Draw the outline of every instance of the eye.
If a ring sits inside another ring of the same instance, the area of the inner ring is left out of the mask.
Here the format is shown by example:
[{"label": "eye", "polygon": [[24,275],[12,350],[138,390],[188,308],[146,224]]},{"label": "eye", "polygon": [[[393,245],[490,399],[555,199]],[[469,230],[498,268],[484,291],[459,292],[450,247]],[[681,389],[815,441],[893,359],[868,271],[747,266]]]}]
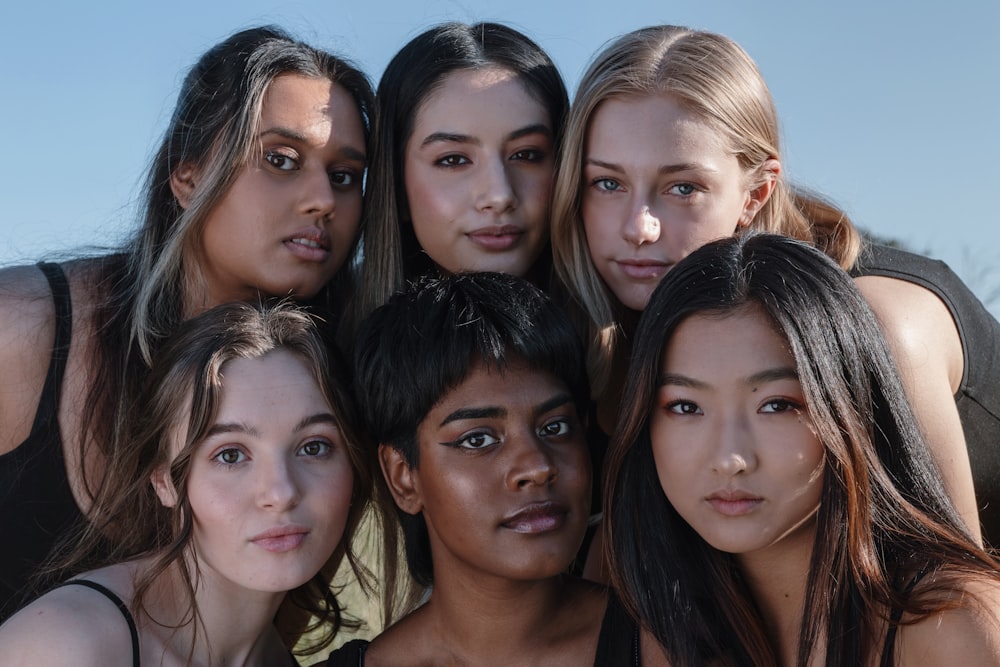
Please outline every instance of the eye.
[{"label": "eye", "polygon": [[599,178],[592,181],[592,186],[596,188],[597,190],[607,192],[615,192],[623,188],[620,183],[610,178]]},{"label": "eye", "polygon": [[454,441],[441,443],[446,446],[475,450],[483,449],[499,443],[501,440],[491,433],[484,431],[474,431],[465,434]]},{"label": "eye", "polygon": [[331,444],[322,440],[313,440],[304,444],[299,450],[299,454],[309,457],[321,457],[327,455],[331,452],[332,448]]},{"label": "eye", "polygon": [[510,159],[514,160],[532,162],[539,162],[545,160],[545,154],[543,151],[536,149],[526,149],[515,152]]},{"label": "eye", "polygon": [[229,466],[235,465],[241,463],[247,459],[246,455],[239,449],[234,447],[229,447],[222,450],[212,458],[219,463]]},{"label": "eye", "polygon": [[434,163],[437,165],[447,167],[456,167],[471,163],[471,161],[465,156],[457,154],[453,154],[451,155],[447,155],[439,159]]},{"label": "eye", "polygon": [[680,415],[695,415],[702,414],[700,407],[695,403],[688,401],[674,401],[666,405],[665,409],[669,412]]},{"label": "eye", "polygon": [[766,413],[799,412],[802,408],[801,404],[782,398],[774,398],[776,399],[771,399],[764,403],[760,409],[760,412]]},{"label": "eye", "polygon": [[685,197],[689,196],[695,193],[697,189],[692,183],[679,183],[671,186],[668,190],[669,193]]},{"label": "eye", "polygon": [[277,151],[267,151],[264,155],[264,160],[272,167],[280,171],[290,171],[298,169],[298,161],[293,157]]},{"label": "eye", "polygon": [[564,418],[559,418],[546,423],[538,431],[539,436],[544,437],[556,437],[566,435],[570,433],[572,429],[570,421]]},{"label": "eye", "polygon": [[356,175],[354,172],[346,171],[334,171],[336,172],[331,172],[329,176],[331,184],[336,185],[334,186],[348,187],[354,184],[356,180]]}]

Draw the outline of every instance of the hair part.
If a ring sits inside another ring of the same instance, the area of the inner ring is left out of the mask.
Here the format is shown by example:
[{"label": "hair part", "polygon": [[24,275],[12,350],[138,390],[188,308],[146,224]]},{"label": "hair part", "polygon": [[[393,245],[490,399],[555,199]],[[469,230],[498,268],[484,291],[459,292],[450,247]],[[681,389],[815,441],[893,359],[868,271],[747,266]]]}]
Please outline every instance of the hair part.
[{"label": "hair part", "polygon": [[[868,664],[880,648],[878,641],[893,606],[919,618],[959,604],[946,598],[945,588],[975,577],[998,578],[995,561],[975,543],[949,499],[907,401],[896,367],[875,317],[848,275],[818,250],[805,243],[772,234],[748,234],[707,244],[675,266],[655,291],[639,325],[627,382],[625,408],[608,453],[605,506],[607,554],[614,582],[624,602],[656,636],[676,665],[705,664],[721,658],[736,664],[767,664],[776,661],[752,596],[733,557],[710,547],[677,513],[666,498],[656,476],[649,427],[664,350],[680,323],[695,314],[725,314],[749,307],[759,308],[786,340],[793,355],[813,428],[825,450],[826,462],[796,664],[807,665],[820,639],[826,639],[826,665]],[[939,584],[913,594],[905,585],[920,573],[934,570],[946,573]]]}]

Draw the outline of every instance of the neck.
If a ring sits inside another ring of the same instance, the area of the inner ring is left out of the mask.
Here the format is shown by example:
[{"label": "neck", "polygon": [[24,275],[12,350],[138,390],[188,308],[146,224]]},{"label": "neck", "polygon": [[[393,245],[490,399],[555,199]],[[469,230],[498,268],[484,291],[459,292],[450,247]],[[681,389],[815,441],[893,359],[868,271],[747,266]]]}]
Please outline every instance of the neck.
[{"label": "neck", "polygon": [[737,556],[740,566],[757,606],[760,610],[768,637],[777,654],[779,665],[794,665],[797,657],[802,627],[802,621],[809,569],[815,536],[815,516],[808,525],[800,526],[795,533],[787,535],[780,541],[761,551]]},{"label": "neck", "polygon": [[273,664],[275,648],[284,653],[272,622],[285,594],[251,591],[222,580],[216,572],[203,568],[195,592],[194,608],[199,615],[192,620],[188,593],[179,567],[175,564],[155,582],[149,596],[149,606],[152,632],[162,637],[165,652],[186,660],[190,651],[191,665],[254,665]]}]

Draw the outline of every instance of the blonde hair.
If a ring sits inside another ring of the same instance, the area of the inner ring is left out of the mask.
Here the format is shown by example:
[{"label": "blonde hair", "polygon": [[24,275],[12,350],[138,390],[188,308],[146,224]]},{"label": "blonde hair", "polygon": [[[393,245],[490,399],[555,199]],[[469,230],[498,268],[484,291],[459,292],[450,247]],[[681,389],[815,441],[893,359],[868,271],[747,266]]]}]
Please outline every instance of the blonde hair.
[{"label": "blonde hair", "polygon": [[[609,98],[671,94],[682,106],[706,120],[724,136],[754,188],[762,166],[768,159],[779,159],[779,127],[772,97],[755,63],[739,45],[723,35],[667,25],[643,28],[619,37],[596,56],[581,80],[571,110],[559,159],[553,197],[551,238],[556,274],[568,296],[567,305],[588,340],[588,363],[596,395],[602,393],[607,383],[620,333],[616,315],[617,303],[591,264],[581,213],[582,173],[588,126],[598,107]],[[813,244],[845,268],[852,267],[861,249],[861,237],[844,214],[827,201],[789,186],[779,175],[771,194],[748,228],[787,236]]]}]

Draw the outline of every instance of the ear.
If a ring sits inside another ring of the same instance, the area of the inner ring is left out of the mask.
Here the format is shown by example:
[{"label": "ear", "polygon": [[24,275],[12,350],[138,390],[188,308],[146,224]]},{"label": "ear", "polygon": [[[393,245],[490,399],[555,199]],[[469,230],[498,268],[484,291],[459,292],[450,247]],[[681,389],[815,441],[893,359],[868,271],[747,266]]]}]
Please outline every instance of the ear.
[{"label": "ear", "polygon": [[166,464],[160,464],[151,475],[150,481],[162,505],[168,508],[173,508],[177,503],[177,495],[176,490],[170,478],[169,471],[169,466]]},{"label": "ear", "polygon": [[176,167],[171,173],[170,178],[170,183],[171,189],[178,203],[182,209],[187,209],[193,197],[199,175],[197,170],[193,164],[186,162]]},{"label": "ear", "polygon": [[756,215],[766,203],[771,195],[777,183],[781,170],[780,160],[769,158],[751,175],[753,185],[749,192],[748,198],[738,223],[741,228],[749,227]]},{"label": "ear", "polygon": [[401,510],[411,515],[415,515],[421,512],[423,508],[417,471],[410,467],[403,454],[389,444],[380,444],[378,451],[380,464],[384,478],[396,504]]}]

